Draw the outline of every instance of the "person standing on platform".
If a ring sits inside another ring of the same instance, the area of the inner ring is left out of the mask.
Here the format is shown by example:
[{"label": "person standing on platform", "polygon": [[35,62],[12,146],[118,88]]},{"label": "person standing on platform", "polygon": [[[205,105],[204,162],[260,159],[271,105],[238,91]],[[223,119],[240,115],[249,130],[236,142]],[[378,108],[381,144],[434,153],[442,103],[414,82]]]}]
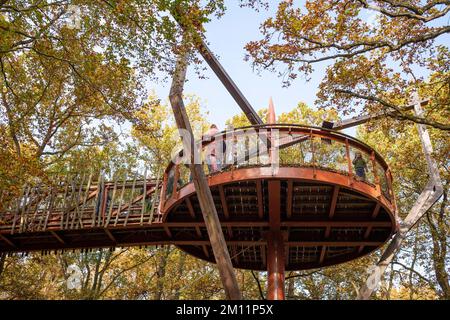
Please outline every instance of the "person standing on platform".
[{"label": "person standing on platform", "polygon": [[217,143],[215,139],[215,135],[219,133],[218,127],[214,124],[212,124],[209,130],[204,134],[203,140],[207,141],[211,141],[206,148],[206,162],[208,166],[209,173],[215,172],[221,169],[220,152],[218,149],[219,145]]}]

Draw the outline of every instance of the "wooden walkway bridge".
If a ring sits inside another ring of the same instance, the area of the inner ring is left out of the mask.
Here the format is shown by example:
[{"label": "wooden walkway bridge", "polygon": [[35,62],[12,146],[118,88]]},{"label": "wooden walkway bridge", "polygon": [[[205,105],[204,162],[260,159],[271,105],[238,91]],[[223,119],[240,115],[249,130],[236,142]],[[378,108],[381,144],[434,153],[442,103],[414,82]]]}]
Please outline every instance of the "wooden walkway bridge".
[{"label": "wooden walkway bridge", "polygon": [[[233,140],[235,158],[237,149],[244,150],[244,157],[233,161],[219,171],[210,173],[208,180],[233,262],[236,267],[265,271],[267,262],[267,233],[275,225],[284,237],[286,270],[295,270],[319,267],[347,261],[371,252],[383,244],[397,228],[389,171],[384,161],[371,148],[348,136],[327,129],[298,126],[266,125],[235,130],[232,136],[223,133],[215,139]],[[52,186],[36,186],[25,187],[20,198],[11,202],[0,213],[0,252],[45,251],[86,248],[161,245],[174,244],[196,257],[215,262],[193,183],[189,181],[189,171],[186,166],[170,163],[161,180],[144,178],[145,174],[104,181],[101,176],[81,175],[55,182]],[[263,129],[265,134],[280,136],[279,166],[276,170],[266,163],[259,147],[248,142]],[[368,163],[369,170],[364,180],[356,177],[350,160],[356,152],[362,153]]]}]

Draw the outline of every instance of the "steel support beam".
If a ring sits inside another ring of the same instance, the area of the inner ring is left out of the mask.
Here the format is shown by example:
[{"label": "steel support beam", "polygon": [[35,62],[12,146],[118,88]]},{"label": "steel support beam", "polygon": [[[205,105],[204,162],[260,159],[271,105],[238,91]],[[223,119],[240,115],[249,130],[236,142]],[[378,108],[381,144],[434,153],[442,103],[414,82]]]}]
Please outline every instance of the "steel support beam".
[{"label": "steel support beam", "polygon": [[[331,129],[337,130],[341,130],[363,124],[371,120],[379,119],[383,117],[395,115],[398,111],[387,112],[383,111],[370,115],[366,115],[354,117],[349,119],[345,119],[336,123]],[[414,109],[415,104],[411,104],[403,107],[399,107],[400,111],[409,111]],[[418,102],[421,107],[428,104],[429,100],[423,100]]]},{"label": "steel support beam", "polygon": [[[62,244],[55,238],[53,243],[46,241],[46,247],[42,246],[38,243],[29,243],[18,245],[4,236],[0,237],[12,248],[7,248],[3,247],[0,252],[10,252],[35,251],[59,249],[76,249],[109,247],[113,245],[117,247],[146,246],[174,245],[181,246],[194,246],[211,245],[211,241],[207,238],[200,238],[196,240],[171,238],[166,237],[158,239],[152,239],[136,241],[125,240],[115,241],[112,240],[107,242],[94,240],[97,242],[88,239],[82,242],[78,241]],[[317,247],[323,245],[337,247],[358,247],[362,246],[375,247],[382,245],[383,241],[296,241],[286,241],[285,237],[285,233],[281,232],[282,238],[280,239],[283,247]],[[258,241],[254,240],[227,240],[227,244],[231,246],[241,246],[241,247],[269,245],[269,235],[266,239]],[[279,261],[284,261],[284,256],[280,257]],[[277,240],[277,237],[271,238]],[[278,246],[274,245],[274,248]],[[278,253],[281,254],[279,250]]]},{"label": "steel support beam", "polygon": [[183,147],[186,152],[190,150],[191,155],[189,167],[191,172],[201,209],[215,258],[227,299],[238,300],[242,298],[241,294],[221,227],[217,212],[209,185],[201,164],[197,164],[195,160],[199,158],[198,151],[194,146],[194,139],[190,122],[188,118],[182,97],[183,89],[186,76],[187,64],[187,59],[185,54],[181,54],[176,67],[170,92],[169,98],[174,114],[178,129],[188,134],[190,139],[183,139]]},{"label": "steel support beam", "polygon": [[189,33],[193,40],[193,44],[198,51],[219,79],[242,110],[252,125],[262,125],[264,123],[257,113],[231,78],[215,56],[211,51],[197,31],[187,27],[183,19],[186,15],[181,12],[177,7],[172,14],[172,15],[177,22],[184,31]]},{"label": "steel support beam", "polygon": [[285,244],[282,233],[279,231],[270,231],[267,236],[267,251],[268,249],[267,258],[268,284],[267,300],[285,300],[285,247],[284,249]]}]

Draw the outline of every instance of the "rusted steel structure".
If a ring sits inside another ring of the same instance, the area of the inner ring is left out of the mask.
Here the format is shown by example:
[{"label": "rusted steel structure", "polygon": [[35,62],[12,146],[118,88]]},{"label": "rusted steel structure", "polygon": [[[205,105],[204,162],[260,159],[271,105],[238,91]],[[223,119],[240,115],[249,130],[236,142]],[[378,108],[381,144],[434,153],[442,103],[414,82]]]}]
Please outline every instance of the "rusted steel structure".
[{"label": "rusted steel structure", "polygon": [[[208,180],[231,253],[246,250],[232,260],[236,267],[257,270],[266,270],[268,263],[268,242],[283,243],[278,252],[284,252],[283,265],[286,270],[298,270],[321,267],[351,260],[375,250],[387,240],[397,228],[391,176],[388,167],[382,158],[370,147],[344,134],[321,128],[276,124],[272,125],[254,126],[233,131],[231,135],[226,132],[216,136],[216,141],[222,141],[232,152],[225,152],[227,157],[236,156],[232,149],[243,149],[244,159],[235,159],[235,163],[225,165],[220,171],[211,173]],[[203,226],[199,214],[199,206],[194,186],[189,180],[189,171],[184,164],[171,164],[165,172],[160,208],[164,223],[178,226],[177,231],[193,238],[201,234]],[[263,154],[258,152],[257,136],[263,132],[268,135],[278,134],[280,138],[279,167],[275,168],[263,157],[269,157],[270,151]],[[367,160],[369,170],[365,181],[355,175],[351,159],[356,152],[361,152]],[[182,249],[200,258],[213,261],[209,246],[177,244]],[[202,149],[207,150],[208,144],[204,144]]]},{"label": "rusted steel structure", "polygon": [[[18,199],[2,204],[4,194],[0,194],[0,253],[31,251],[43,251],[114,247],[158,245],[173,245],[198,258],[215,263],[217,256],[227,257],[228,270],[232,270],[229,259],[236,268],[268,271],[268,299],[277,300],[284,299],[284,270],[301,270],[324,267],[352,260],[374,251],[396,235],[377,266],[383,271],[400,246],[402,240],[413,225],[442,194],[442,184],[434,162],[431,157],[431,143],[425,127],[419,127],[419,134],[422,140],[431,178],[423,193],[400,228],[392,186],[392,176],[387,164],[376,151],[364,143],[337,131],[393,114],[389,112],[362,116],[316,127],[276,123],[274,107],[270,100],[267,124],[263,122],[239,89],[200,37],[194,34],[195,46],[248,118],[252,126],[220,133],[208,141],[201,141],[195,145],[201,155],[203,170],[198,166],[175,161],[168,165],[162,179],[148,179],[146,174],[134,174],[132,178],[113,176],[108,183],[103,176],[71,176],[47,186],[37,185],[24,187]],[[190,126],[187,117],[183,112],[181,92],[184,81],[184,74],[171,96],[178,127],[184,129]],[[417,96],[412,105],[400,109],[406,111],[427,104],[428,100],[420,101]],[[357,153],[366,169],[363,174],[353,166]],[[214,143],[214,149],[220,149],[212,167],[208,153]],[[366,286],[361,289],[360,297],[367,299],[374,289]],[[209,214],[202,207],[213,214],[215,221],[207,227],[203,218]],[[235,294],[227,294],[231,298],[241,296],[235,284]],[[215,237],[216,250],[212,250],[210,237]]]},{"label": "rusted steel structure", "polygon": [[[284,271],[318,268],[348,261],[372,252],[386,242],[398,228],[392,189],[392,179],[388,166],[379,154],[369,146],[345,134],[328,129],[296,125],[269,124],[243,128],[218,134],[213,140],[199,145],[203,153],[207,152],[210,142],[225,146],[223,164],[219,171],[209,172],[207,177],[234,267],[256,270],[269,270],[269,298],[282,299],[284,294]],[[173,244],[192,255],[208,261],[214,260],[194,185],[190,180],[189,168],[184,164],[169,163],[161,182],[135,174],[132,178],[116,178],[111,182],[104,182],[102,178],[78,177],[58,182],[52,186],[37,186],[24,188],[22,197],[11,203],[0,214],[0,252],[68,250],[82,248],[159,245]],[[352,160],[357,152],[362,154],[368,169],[364,179],[357,176],[353,167]],[[260,136],[269,136],[272,141],[270,148],[260,142]]]}]

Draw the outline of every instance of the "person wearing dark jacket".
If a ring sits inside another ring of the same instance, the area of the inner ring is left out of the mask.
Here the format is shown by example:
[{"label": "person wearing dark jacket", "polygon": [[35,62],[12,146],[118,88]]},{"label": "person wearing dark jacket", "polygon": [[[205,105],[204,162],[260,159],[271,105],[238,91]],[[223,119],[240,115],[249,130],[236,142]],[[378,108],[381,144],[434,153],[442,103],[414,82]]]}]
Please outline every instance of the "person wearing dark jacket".
[{"label": "person wearing dark jacket", "polygon": [[367,165],[365,161],[362,156],[361,152],[356,152],[354,160],[352,162],[355,170],[356,176],[357,176],[363,180],[366,180],[366,177]]}]

